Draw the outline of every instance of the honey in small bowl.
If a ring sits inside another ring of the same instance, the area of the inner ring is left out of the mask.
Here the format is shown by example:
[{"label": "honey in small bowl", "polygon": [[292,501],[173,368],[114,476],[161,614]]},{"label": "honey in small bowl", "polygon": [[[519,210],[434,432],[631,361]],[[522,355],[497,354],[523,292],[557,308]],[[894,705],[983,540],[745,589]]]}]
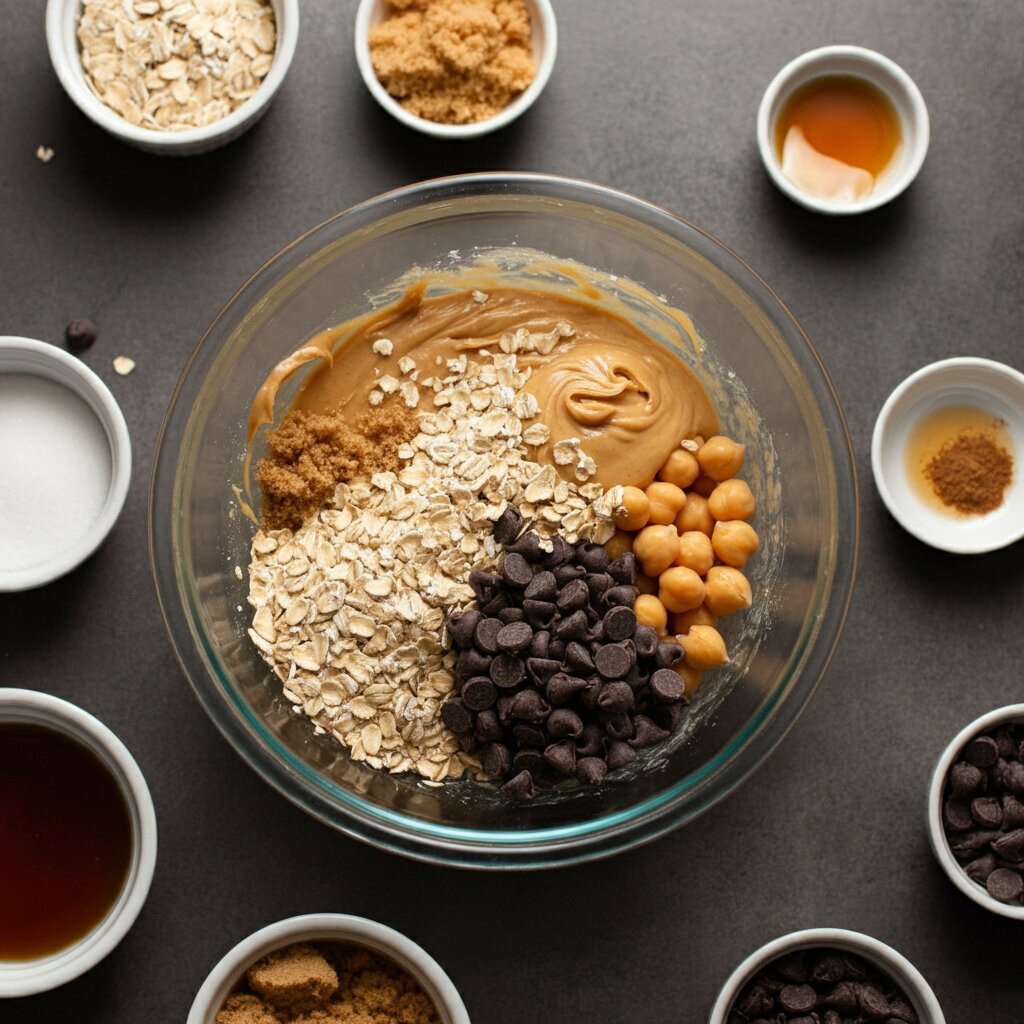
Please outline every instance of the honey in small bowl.
[{"label": "honey in small bowl", "polygon": [[823,199],[852,202],[862,199],[872,192],[878,179],[892,163],[900,150],[902,138],[900,119],[891,101],[881,90],[866,80],[852,75],[828,75],[811,80],[795,90],[782,107],[775,124],[774,143],[784,175],[805,193]]}]

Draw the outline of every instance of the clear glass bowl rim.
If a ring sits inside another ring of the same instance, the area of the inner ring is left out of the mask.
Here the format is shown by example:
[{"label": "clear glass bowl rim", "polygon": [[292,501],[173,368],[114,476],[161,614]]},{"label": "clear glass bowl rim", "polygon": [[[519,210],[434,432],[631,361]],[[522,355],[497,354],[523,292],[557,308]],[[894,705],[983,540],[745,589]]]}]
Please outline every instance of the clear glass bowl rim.
[{"label": "clear glass bowl rim", "polygon": [[[747,779],[779,744],[800,715],[828,667],[849,608],[856,571],[860,529],[858,487],[852,442],[838,397],[822,361],[795,317],[765,281],[726,245],[680,215],[623,191],[577,178],[533,172],[483,172],[432,179],[385,192],[339,212],[302,234],[261,265],[225,304],[201,336],[175,387],[158,437],[150,487],[149,548],[158,600],[173,650],[199,702],[230,745],[260,777],[296,806],[348,836],[421,861],[489,869],[528,869],[592,861],[646,843],[701,815]],[[324,244],[372,223],[381,215],[437,201],[506,193],[587,202],[630,218],[686,244],[737,283],[774,322],[802,370],[826,426],[826,436],[835,467],[837,527],[844,544],[838,545],[813,629],[802,634],[803,648],[794,654],[786,678],[747,725],[710,763],[646,801],[600,818],[556,827],[502,833],[436,824],[374,805],[329,783],[279,745],[243,702],[224,691],[231,681],[214,679],[209,667],[215,660],[189,603],[172,543],[156,544],[157,537],[176,537],[180,442],[202,385],[201,361],[216,357],[205,348],[223,319],[259,296],[267,279],[288,256],[310,257]],[[261,732],[277,756],[255,737],[254,730]]]}]

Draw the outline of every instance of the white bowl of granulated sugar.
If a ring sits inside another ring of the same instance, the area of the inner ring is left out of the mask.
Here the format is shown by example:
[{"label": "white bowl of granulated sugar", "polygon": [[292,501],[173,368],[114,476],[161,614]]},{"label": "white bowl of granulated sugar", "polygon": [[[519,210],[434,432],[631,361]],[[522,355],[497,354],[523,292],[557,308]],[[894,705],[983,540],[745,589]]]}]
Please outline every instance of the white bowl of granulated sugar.
[{"label": "white bowl of granulated sugar", "polygon": [[0,592],[19,591],[41,586],[70,572],[92,554],[106,538],[123,508],[131,476],[131,444],[125,418],[109,389],[91,369],[56,346],[21,337],[0,337],[0,470]]}]

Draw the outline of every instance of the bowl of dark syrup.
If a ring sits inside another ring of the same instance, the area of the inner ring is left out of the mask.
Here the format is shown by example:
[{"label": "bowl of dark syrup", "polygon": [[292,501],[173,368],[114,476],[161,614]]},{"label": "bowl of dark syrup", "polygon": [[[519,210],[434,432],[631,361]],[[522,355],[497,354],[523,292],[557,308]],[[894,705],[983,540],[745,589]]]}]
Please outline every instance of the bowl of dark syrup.
[{"label": "bowl of dark syrup", "polygon": [[42,692],[4,687],[0,691],[0,885],[0,998],[27,996],[60,986],[92,968],[120,942],[135,920],[147,896],[155,864],[157,840],[155,812],[145,779],[125,745],[101,722],[73,704]]}]

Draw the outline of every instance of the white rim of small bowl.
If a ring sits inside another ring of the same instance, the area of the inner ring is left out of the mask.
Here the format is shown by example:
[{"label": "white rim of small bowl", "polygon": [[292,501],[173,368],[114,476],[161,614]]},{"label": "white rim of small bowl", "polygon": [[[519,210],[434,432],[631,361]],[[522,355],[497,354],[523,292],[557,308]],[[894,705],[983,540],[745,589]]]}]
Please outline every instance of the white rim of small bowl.
[{"label": "white rim of small bowl", "polygon": [[151,795],[140,768],[121,740],[105,725],[92,715],[72,703],[39,691],[0,687],[0,723],[21,722],[49,727],[78,741],[100,759],[120,787],[131,816],[133,848],[128,874],[119,896],[103,919],[87,934],[71,945],[48,956],[26,961],[0,960],[0,999],[33,995],[56,988],[78,977],[95,966],[119,944],[134,923],[146,900],[154,873],[157,851],[157,822]]},{"label": "white rim of small bowl", "polygon": [[[833,215],[851,215],[875,209],[891,201],[908,188],[919,172],[928,150],[930,131],[927,107],[916,84],[906,71],[888,57],[869,49],[850,45],[832,45],[809,51],[797,57],[782,68],[773,79],[764,93],[757,114],[757,139],[761,159],[773,183],[794,202],[816,212]],[[848,203],[814,197],[795,186],[783,173],[774,146],[774,121],[781,106],[796,88],[816,78],[833,74],[848,74],[863,78],[886,94],[899,114],[904,132],[903,144],[907,145],[907,134],[912,134],[911,145],[898,170],[883,174],[871,193],[860,200]]]},{"label": "white rim of small bowl", "polygon": [[83,0],[47,0],[46,17],[46,39],[52,65],[65,91],[78,108],[92,121],[116,137],[150,151],[171,154],[178,152],[201,152],[234,139],[260,118],[276,94],[288,71],[296,49],[299,27],[299,0],[268,0],[274,11],[277,38],[272,66],[255,93],[235,111],[210,125],[178,132],[151,130],[132,125],[100,100],[87,84],[78,53],[76,29]]},{"label": "white rim of small bowl", "polygon": [[[545,88],[554,67],[558,42],[557,24],[550,0],[526,0],[527,5],[539,16],[543,46],[535,78],[523,93],[498,114],[484,121],[467,124],[452,125],[429,121],[409,113],[382,86],[373,69],[368,40],[368,32],[378,10],[386,0],[361,0],[356,15],[354,41],[357,64],[363,80],[371,94],[383,108],[400,122],[413,129],[438,138],[455,139],[474,138],[502,128],[517,118],[531,106]],[[537,32],[537,27],[533,25],[530,32]]]},{"label": "white rim of small bowl", "polygon": [[82,399],[97,416],[107,436],[111,451],[111,479],[107,499],[96,521],[77,545],[64,551],[51,561],[29,569],[5,571],[0,565],[0,593],[27,590],[47,584],[71,571],[92,555],[106,538],[119,517],[127,496],[131,475],[131,441],[124,416],[116,400],[104,382],[79,359],[50,344],[22,337],[0,336],[0,374],[8,373],[40,376],[66,387]]},{"label": "white rim of small bowl", "polygon": [[970,739],[1006,722],[1024,723],[1024,702],[999,708],[986,713],[965,726],[944,749],[935,766],[928,791],[926,818],[928,837],[934,855],[947,876],[959,890],[981,907],[1005,917],[1024,922],[1024,905],[1003,903],[990,896],[985,887],[971,879],[951,853],[942,823],[942,805],[946,776],[956,757]]},{"label": "white rim of small bowl", "polygon": [[364,948],[389,958],[413,976],[436,1007],[443,1024],[470,1024],[468,1013],[456,988],[439,964],[420,946],[403,934],[383,924],[357,916],[334,913],[321,913],[290,917],[263,927],[232,947],[214,967],[200,988],[188,1014],[186,1024],[214,1024],[215,1015],[246,969],[269,952],[300,942],[338,942]]},{"label": "white rim of small bowl", "polygon": [[[872,469],[877,489],[889,512],[906,531],[932,547],[957,554],[983,554],[1003,548],[1024,538],[1024,512],[1024,374],[1002,363],[978,357],[956,357],[929,364],[914,372],[898,385],[883,404],[875,423],[871,446]],[[1007,413],[1007,428],[1014,436],[1014,476],[1004,500],[998,509],[984,515],[961,517],[930,509],[907,488],[908,499],[904,502],[889,481],[898,468],[903,476],[904,442],[909,425],[898,445],[892,442],[899,424],[916,422],[923,414],[947,405],[985,405],[978,396],[987,395],[991,404],[992,391],[980,382],[986,377],[1020,392],[1019,407],[1004,396],[1000,411]],[[935,396],[947,394],[950,400],[918,408],[929,394]],[[963,383],[954,385],[959,375]]]},{"label": "white rim of small bowl", "polygon": [[920,1018],[920,1024],[945,1024],[945,1019],[934,993],[920,972],[900,952],[883,942],[860,932],[835,928],[812,928],[786,934],[769,942],[753,952],[735,969],[723,985],[709,1015],[708,1024],[726,1024],[728,1013],[743,987],[756,973],[770,962],[799,949],[838,948],[861,956],[889,975],[910,1001]]}]

